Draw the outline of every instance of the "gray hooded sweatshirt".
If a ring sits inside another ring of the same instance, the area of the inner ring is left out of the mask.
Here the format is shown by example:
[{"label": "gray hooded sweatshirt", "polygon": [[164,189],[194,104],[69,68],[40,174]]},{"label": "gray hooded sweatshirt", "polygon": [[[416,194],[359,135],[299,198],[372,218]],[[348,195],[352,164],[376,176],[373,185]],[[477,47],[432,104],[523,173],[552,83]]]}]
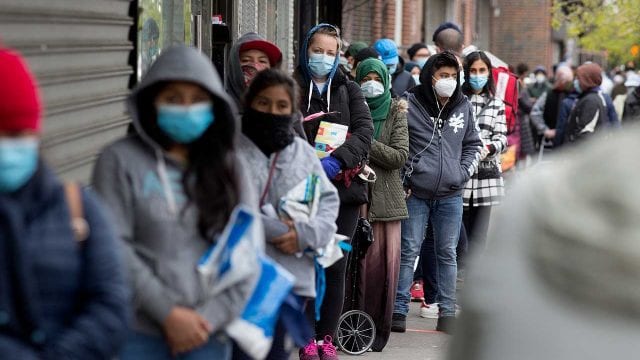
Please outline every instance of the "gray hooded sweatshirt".
[{"label": "gray hooded sweatshirt", "polygon": [[[135,313],[134,330],[152,334],[161,334],[164,321],[174,305],[195,309],[213,325],[215,331],[221,330],[242,311],[259,275],[259,268],[256,261],[256,270],[251,277],[216,296],[206,296],[196,269],[198,261],[212,243],[200,237],[197,227],[197,208],[187,204],[181,181],[183,167],[169,157],[146,130],[155,126],[142,124],[142,109],[148,109],[152,100],[146,95],[149,88],[165,81],[185,81],[198,84],[212,94],[216,111],[215,121],[234,121],[235,125],[227,136],[235,137],[240,126],[235,116],[235,106],[225,93],[220,79],[209,61],[195,50],[181,45],[164,51],[129,97],[128,106],[135,126],[136,134],[120,140],[104,149],[98,160],[93,173],[93,182],[96,190],[113,211],[118,232],[125,249],[133,291]],[[257,211],[257,198],[252,187],[242,181],[248,177],[242,171],[246,168],[237,157],[240,201]],[[264,240],[260,234],[254,241],[259,252]]]},{"label": "gray hooded sweatshirt", "polygon": [[[303,250],[308,249],[320,249],[327,245],[337,232],[336,222],[340,203],[337,190],[326,176],[321,164],[314,150],[306,141],[296,137],[292,143],[279,152],[272,176],[264,202],[270,204],[277,209],[281,199],[292,189],[310,175],[317,175],[320,180],[320,191],[317,215],[308,222],[295,222],[295,229],[298,236],[299,248]],[[294,287],[294,293],[301,296],[316,297],[314,263],[312,258],[306,255],[301,257],[285,254],[269,243],[272,234],[266,234],[266,253],[294,275],[296,279]],[[239,151],[246,160],[253,172],[251,178],[257,192],[262,193],[267,186],[270,169],[276,156],[275,152],[268,158],[250,139],[242,135],[239,144]]]}]

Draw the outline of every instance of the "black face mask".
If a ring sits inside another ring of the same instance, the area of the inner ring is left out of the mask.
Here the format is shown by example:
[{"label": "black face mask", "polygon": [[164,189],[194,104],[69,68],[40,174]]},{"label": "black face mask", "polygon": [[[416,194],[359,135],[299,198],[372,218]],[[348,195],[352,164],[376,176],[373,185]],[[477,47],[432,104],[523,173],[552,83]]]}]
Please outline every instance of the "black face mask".
[{"label": "black face mask", "polygon": [[294,134],[292,129],[293,115],[278,115],[261,112],[249,107],[242,116],[242,131],[264,154],[268,156],[272,153],[277,152],[283,149],[294,141]]}]

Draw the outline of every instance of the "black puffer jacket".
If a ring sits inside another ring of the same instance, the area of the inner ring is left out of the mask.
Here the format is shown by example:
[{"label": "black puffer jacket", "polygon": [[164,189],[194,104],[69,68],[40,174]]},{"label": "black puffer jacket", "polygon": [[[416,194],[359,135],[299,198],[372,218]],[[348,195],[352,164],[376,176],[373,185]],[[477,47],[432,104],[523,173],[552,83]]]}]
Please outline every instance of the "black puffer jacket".
[{"label": "black puffer jacket", "polygon": [[[344,170],[356,168],[366,163],[371,145],[373,133],[373,124],[369,109],[359,85],[348,79],[341,70],[337,70],[331,82],[329,104],[327,100],[328,91],[321,95],[315,86],[312,87],[311,97],[309,97],[310,84],[301,77],[301,69],[297,69],[296,78],[302,90],[301,103],[300,108],[305,117],[318,112],[330,112],[332,113],[322,117],[321,121],[327,121],[348,126],[350,135],[344,144],[335,150],[331,155],[341,161]],[[332,181],[339,192],[341,204],[362,204],[368,201],[366,184],[356,176],[348,189],[343,181]],[[304,124],[306,135],[309,142],[313,147],[320,120],[312,120]]]}]

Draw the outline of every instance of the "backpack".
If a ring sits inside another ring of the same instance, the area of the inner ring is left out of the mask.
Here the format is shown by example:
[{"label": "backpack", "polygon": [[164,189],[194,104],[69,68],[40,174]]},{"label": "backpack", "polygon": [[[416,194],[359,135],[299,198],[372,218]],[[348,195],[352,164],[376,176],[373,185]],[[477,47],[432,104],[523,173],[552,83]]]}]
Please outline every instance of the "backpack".
[{"label": "backpack", "polygon": [[519,136],[517,127],[518,99],[518,80],[517,76],[504,67],[494,67],[492,73],[495,84],[495,96],[503,101],[505,105],[505,114],[507,126],[508,147],[506,152],[501,155],[502,169],[505,172],[514,166],[519,152]]}]

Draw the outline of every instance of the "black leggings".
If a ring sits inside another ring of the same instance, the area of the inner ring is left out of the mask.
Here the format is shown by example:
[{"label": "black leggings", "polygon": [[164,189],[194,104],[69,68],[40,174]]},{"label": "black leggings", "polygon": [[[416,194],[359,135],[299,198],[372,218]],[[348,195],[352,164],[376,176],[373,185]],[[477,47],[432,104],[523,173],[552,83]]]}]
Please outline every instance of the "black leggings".
[{"label": "black leggings", "polygon": [[[323,340],[327,334],[334,338],[342,311],[345,294],[345,289],[346,269],[348,256],[346,253],[343,258],[325,270],[326,278],[326,290],[323,303],[321,309],[321,316],[319,321],[315,322],[316,340]],[[341,205],[336,223],[337,227],[337,232],[348,237],[350,242],[354,234],[359,216],[359,211],[360,205]],[[315,306],[308,306],[307,311],[315,312]],[[308,316],[308,318],[315,318],[315,316]]]}]

